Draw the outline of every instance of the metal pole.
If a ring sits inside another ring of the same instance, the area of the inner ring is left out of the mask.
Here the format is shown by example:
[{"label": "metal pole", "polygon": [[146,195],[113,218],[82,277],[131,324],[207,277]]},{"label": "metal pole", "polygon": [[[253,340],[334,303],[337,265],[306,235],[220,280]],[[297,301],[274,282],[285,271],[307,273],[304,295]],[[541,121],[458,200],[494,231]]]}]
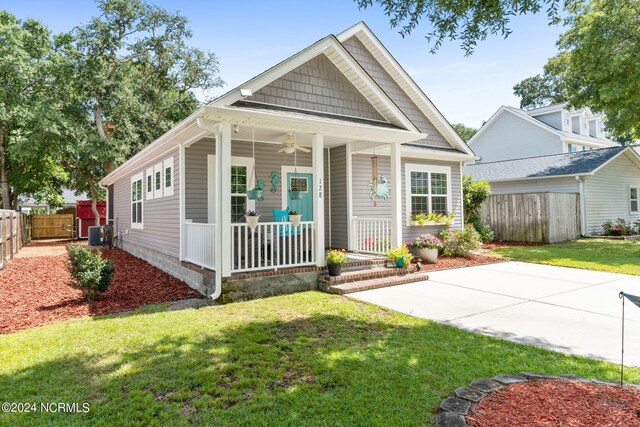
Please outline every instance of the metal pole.
[{"label": "metal pole", "polygon": [[625,306],[624,296],[624,292],[621,291],[619,294],[619,298],[623,299],[622,300],[622,337],[621,344],[622,342],[621,355],[621,369],[620,386],[623,387],[624,361],[624,324],[625,316],[624,312]]}]

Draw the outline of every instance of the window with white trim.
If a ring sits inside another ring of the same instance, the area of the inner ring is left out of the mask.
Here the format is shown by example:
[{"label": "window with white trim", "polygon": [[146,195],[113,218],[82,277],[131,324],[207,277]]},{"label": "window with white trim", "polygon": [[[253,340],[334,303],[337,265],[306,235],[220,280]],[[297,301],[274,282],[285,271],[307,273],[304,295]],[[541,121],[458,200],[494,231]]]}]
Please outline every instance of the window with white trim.
[{"label": "window with white trim", "polygon": [[446,166],[422,165],[418,164],[405,164],[405,174],[407,223],[410,221],[410,216],[412,212],[438,213],[447,214],[451,212],[451,168]]},{"label": "window with white trim", "polygon": [[630,186],[629,189],[630,211],[632,213],[638,213],[639,211],[639,191],[638,186]]},{"label": "window with white trim", "polygon": [[145,182],[146,200],[150,200],[154,198],[154,176],[153,167],[146,169],[146,178]]},{"label": "window with white trim", "polygon": [[174,193],[174,183],[173,185],[174,177],[173,173],[174,157],[169,158],[164,160],[163,163],[163,172],[162,176],[163,184],[163,194],[166,198],[166,196],[172,196]]},{"label": "window with white trim", "polygon": [[163,197],[162,179],[163,167],[162,161],[154,166],[154,177],[153,181],[154,189],[154,198],[159,198]]},{"label": "window with white trim", "polygon": [[247,198],[246,191],[247,193],[248,167],[243,165],[232,165],[231,170],[231,222],[233,223],[242,222],[247,210]]},{"label": "window with white trim", "polygon": [[131,228],[139,229],[143,229],[143,196],[142,198],[143,190],[143,173],[141,172],[131,177]]}]

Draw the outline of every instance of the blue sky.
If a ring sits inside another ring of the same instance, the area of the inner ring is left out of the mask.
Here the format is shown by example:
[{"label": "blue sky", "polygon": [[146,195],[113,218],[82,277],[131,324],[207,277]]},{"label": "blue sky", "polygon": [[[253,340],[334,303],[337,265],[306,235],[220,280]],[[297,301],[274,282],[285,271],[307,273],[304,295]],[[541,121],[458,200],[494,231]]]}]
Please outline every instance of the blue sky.
[{"label": "blue sky", "polygon": [[[512,93],[512,87],[522,79],[540,72],[547,59],[556,53],[555,43],[562,29],[548,26],[545,13],[517,17],[512,20],[513,33],[507,40],[494,36],[479,44],[473,56],[465,57],[457,42],[448,42],[434,55],[429,53],[429,46],[423,36],[430,30],[425,24],[404,40],[389,24],[388,19],[380,8],[376,7],[361,11],[353,0],[331,0],[311,1],[289,0],[270,1],[238,0],[234,1],[196,0],[188,1],[150,0],[170,10],[178,10],[190,19],[193,36],[190,43],[195,46],[214,51],[221,60],[221,76],[227,84],[225,88],[214,91],[212,95],[219,95],[238,85],[330,33],[336,34],[361,20],[365,21],[379,38],[452,124],[458,122],[477,127],[501,105],[518,106],[518,100]],[[8,1],[0,0],[0,6],[21,18],[37,18],[55,32],[67,31],[98,13],[92,0],[68,0],[62,1],[40,0]]]}]

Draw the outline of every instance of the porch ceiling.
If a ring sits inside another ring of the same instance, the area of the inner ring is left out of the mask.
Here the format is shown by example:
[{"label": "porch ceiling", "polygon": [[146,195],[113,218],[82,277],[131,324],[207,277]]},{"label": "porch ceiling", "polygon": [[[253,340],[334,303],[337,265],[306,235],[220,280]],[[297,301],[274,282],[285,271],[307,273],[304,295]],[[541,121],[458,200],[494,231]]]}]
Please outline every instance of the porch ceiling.
[{"label": "porch ceiling", "polygon": [[302,145],[310,145],[312,134],[324,134],[324,146],[333,146],[355,141],[366,141],[380,143],[404,143],[419,140],[427,137],[427,135],[396,128],[345,120],[337,118],[318,117],[293,112],[249,109],[233,107],[217,107],[205,106],[205,118],[214,122],[221,122],[226,121],[239,125],[239,132],[233,135],[232,139],[251,140],[253,128],[255,129],[256,141],[281,143],[288,132],[295,133],[298,143]]}]

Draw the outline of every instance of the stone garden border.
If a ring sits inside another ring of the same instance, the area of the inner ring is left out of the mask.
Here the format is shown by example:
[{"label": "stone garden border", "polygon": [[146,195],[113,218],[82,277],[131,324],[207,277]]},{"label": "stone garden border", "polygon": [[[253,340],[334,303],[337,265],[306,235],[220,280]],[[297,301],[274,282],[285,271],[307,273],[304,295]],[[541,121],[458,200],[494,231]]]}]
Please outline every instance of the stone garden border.
[{"label": "stone garden border", "polygon": [[518,374],[499,374],[490,379],[478,379],[471,382],[469,386],[456,389],[451,395],[443,400],[440,405],[436,417],[436,427],[467,427],[466,417],[472,405],[478,403],[492,392],[512,384],[538,380],[560,380],[584,382],[590,382],[595,384],[614,385],[620,385],[618,383],[593,379],[590,380],[585,378],[573,375],[561,375],[557,376],[528,372],[522,372]]}]

